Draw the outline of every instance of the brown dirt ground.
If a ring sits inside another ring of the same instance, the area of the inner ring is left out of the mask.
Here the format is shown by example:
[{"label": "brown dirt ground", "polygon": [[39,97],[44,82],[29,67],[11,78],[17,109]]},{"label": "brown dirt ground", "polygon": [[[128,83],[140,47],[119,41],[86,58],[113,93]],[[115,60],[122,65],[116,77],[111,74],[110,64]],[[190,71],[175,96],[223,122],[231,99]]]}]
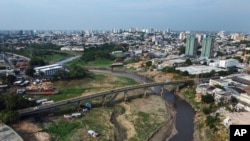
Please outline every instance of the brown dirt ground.
[{"label": "brown dirt ground", "polygon": [[232,124],[244,124],[242,125],[246,124],[250,124],[250,112],[227,112],[225,113],[224,114],[225,118],[228,117],[230,117]]},{"label": "brown dirt ground", "polygon": [[12,125],[12,126],[18,134],[22,135],[21,136],[24,140],[25,141],[50,141],[51,139],[51,138],[49,134],[45,132],[41,132],[41,128],[40,128],[35,124],[34,123],[32,120],[32,117],[31,119],[25,120],[18,123]]}]

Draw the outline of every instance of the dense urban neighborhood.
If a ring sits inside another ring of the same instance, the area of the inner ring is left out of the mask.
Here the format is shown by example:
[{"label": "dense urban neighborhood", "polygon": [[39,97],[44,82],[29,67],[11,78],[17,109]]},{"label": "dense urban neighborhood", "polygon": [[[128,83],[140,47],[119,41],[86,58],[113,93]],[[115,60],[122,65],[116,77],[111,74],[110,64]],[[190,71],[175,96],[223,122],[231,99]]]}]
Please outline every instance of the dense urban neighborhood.
[{"label": "dense urban neighborhood", "polygon": [[[62,126],[70,120],[78,120],[82,118],[81,125],[87,123],[84,128],[86,128],[84,139],[93,138],[100,140],[116,140],[118,136],[128,140],[153,140],[157,130],[165,124],[164,120],[172,118],[167,117],[160,123],[156,121],[150,126],[154,126],[145,136],[134,128],[134,134],[129,133],[130,128],[125,126],[126,122],[118,124],[120,119],[112,119],[123,114],[128,114],[127,110],[130,103],[126,90],[119,96],[119,88],[141,83],[129,78],[114,78],[99,85],[98,79],[114,77],[119,72],[124,72],[136,74],[147,78],[147,83],[162,82],[172,85],[160,85],[163,89],[158,95],[163,97],[163,91],[168,91],[189,103],[194,111],[193,120],[194,131],[192,135],[193,140],[229,140],[229,125],[250,124],[250,34],[242,33],[233,33],[224,31],[212,32],[172,31],[171,29],[161,30],[150,28],[132,28],[126,29],[71,31],[55,30],[50,31],[44,30],[0,30],[0,140],[5,138],[22,140],[22,134],[16,133],[14,124],[30,117],[21,115],[22,110],[38,111],[42,113],[34,112],[34,115],[57,119],[64,118],[57,124]],[[125,102],[112,109],[105,109],[100,116],[116,115],[109,120],[113,122],[114,129],[119,128],[119,132],[123,131],[127,134],[118,133],[112,130],[111,138],[104,134],[104,127],[111,128],[111,125],[107,124],[100,128],[93,126],[91,122],[84,121],[85,117],[94,113],[98,115],[95,110],[99,107],[109,107],[105,100],[115,101],[116,97],[120,98],[117,103]],[[53,126],[44,126],[42,130],[50,134],[49,140],[65,140],[62,132],[58,135]],[[46,107],[51,104],[67,107],[57,114],[57,111]],[[146,128],[148,115],[140,111],[138,116],[142,114],[142,120],[146,124],[140,123],[141,128]],[[143,88],[142,92],[134,92],[146,94],[156,93],[153,88]],[[70,130],[80,129],[80,125],[75,122],[69,122]],[[169,83],[183,81],[178,87]],[[90,94],[97,95],[103,91],[103,95],[92,98]],[[7,136],[4,129],[8,129],[11,135]],[[174,109],[174,105],[168,104],[168,109]],[[106,95],[110,93],[118,94],[113,97]],[[104,75],[100,71],[110,71]],[[74,85],[78,85],[81,81],[81,85],[75,89]],[[162,138],[171,137],[170,133]],[[93,83],[88,87],[87,81]],[[142,96],[132,96],[140,99]],[[82,97],[83,101],[76,101]],[[94,70],[100,70],[98,74]],[[170,112],[173,116],[177,116]]]}]

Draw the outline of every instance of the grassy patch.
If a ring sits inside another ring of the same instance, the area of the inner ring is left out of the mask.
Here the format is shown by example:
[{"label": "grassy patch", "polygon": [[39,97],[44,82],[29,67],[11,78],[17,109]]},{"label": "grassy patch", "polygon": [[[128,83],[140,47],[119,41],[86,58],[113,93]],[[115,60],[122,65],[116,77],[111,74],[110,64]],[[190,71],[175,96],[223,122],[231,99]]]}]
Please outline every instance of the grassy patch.
[{"label": "grassy patch", "polygon": [[[69,120],[67,119],[62,118],[62,115],[57,117],[53,122],[54,123],[49,123],[49,126],[45,127],[45,125],[43,131],[45,131],[52,135],[53,140],[67,141],[72,140],[89,140],[92,138],[88,135],[87,131],[90,129],[94,130],[101,134],[98,138],[95,139],[102,141],[107,141],[114,140],[114,135],[113,126],[110,120],[112,112],[116,112],[122,110],[122,108],[118,106],[116,107],[107,107],[95,108],[89,112],[81,118],[74,118]],[[60,108],[56,110],[61,110],[61,111],[68,109],[68,114],[74,112],[74,110],[69,111],[71,110],[68,108]],[[75,104],[71,107],[76,106]]]},{"label": "grassy patch", "polygon": [[59,122],[55,124],[51,124],[48,128],[44,129],[44,131],[50,133],[53,137],[54,139],[64,141],[65,139],[64,137],[68,135],[73,133],[74,131],[75,130],[80,127],[80,124],[77,122],[73,122],[59,121]]},{"label": "grassy patch", "polygon": [[77,60],[74,60],[66,64],[71,65],[75,64],[85,67],[90,67],[103,68],[107,68],[114,62],[111,60],[106,59],[91,61],[86,63],[86,62],[80,59],[75,59]]},{"label": "grassy patch", "polygon": [[67,88],[63,88],[59,89],[59,94],[54,95],[50,95],[49,98],[50,99],[55,101],[59,101],[62,100],[76,97],[81,96],[84,91],[84,89],[70,88],[71,87]]},{"label": "grassy patch", "polygon": [[96,75],[90,80],[93,81],[98,81],[106,79],[108,76],[104,74],[98,73],[94,74]]},{"label": "grassy patch", "polygon": [[48,55],[44,55],[43,59],[47,62],[54,63],[58,61],[62,60],[66,58],[71,57],[71,55],[66,53],[60,52],[52,52],[52,53]]},{"label": "grassy patch", "polygon": [[58,108],[57,107],[54,111],[54,115],[56,116],[60,115],[59,116],[66,114],[71,114],[73,110],[74,112],[78,106],[78,103],[72,103],[72,104]]},{"label": "grassy patch", "polygon": [[117,76],[117,80],[116,80],[112,82],[110,83],[112,84],[125,86],[123,85],[135,85],[139,83],[133,79],[125,77],[119,76]]},{"label": "grassy patch", "polygon": [[185,98],[196,108],[199,109],[201,105],[201,102],[197,102],[195,99],[195,95],[196,93],[194,89],[195,88],[189,88],[187,89],[182,92],[182,93]]},{"label": "grassy patch", "polygon": [[161,123],[159,123],[152,121],[152,118],[150,113],[140,112],[138,112],[137,115],[138,117],[134,124],[136,129],[137,135],[136,133],[136,137],[135,137],[130,140],[146,140],[153,131],[155,131],[160,124]]},{"label": "grassy patch", "polygon": [[122,53],[117,53],[112,55],[117,58],[124,57],[124,54]]}]

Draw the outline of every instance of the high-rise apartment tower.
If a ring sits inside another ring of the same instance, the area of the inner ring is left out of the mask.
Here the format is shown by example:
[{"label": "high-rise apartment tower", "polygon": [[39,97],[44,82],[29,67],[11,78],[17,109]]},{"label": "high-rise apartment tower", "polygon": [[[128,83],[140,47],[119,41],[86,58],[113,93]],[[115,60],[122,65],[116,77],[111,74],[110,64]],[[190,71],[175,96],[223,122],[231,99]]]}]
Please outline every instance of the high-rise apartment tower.
[{"label": "high-rise apartment tower", "polygon": [[206,57],[210,58],[212,55],[212,53],[214,45],[214,39],[211,37],[205,37],[204,39],[203,37],[202,44],[201,57]]},{"label": "high-rise apartment tower", "polygon": [[185,55],[188,56],[196,56],[197,52],[197,48],[198,44],[197,39],[196,40],[195,36],[191,35],[189,36],[187,36],[186,41]]}]

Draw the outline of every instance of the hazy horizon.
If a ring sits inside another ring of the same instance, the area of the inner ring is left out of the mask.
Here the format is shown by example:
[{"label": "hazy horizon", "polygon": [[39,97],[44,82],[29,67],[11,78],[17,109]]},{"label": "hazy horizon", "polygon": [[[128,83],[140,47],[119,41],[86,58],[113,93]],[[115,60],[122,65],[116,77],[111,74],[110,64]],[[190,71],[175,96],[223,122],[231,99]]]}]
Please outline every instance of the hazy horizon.
[{"label": "hazy horizon", "polygon": [[40,1],[30,0],[0,0],[0,16],[1,20],[0,25],[0,30],[106,30],[116,28],[127,29],[130,27],[140,27],[160,29],[170,29],[178,31],[219,31],[221,30],[235,32],[250,32],[250,19],[247,17],[250,12],[249,6],[250,2],[249,0],[187,0],[135,0],[129,0],[125,1],[119,0],[93,0],[89,1],[81,0],[44,0]]}]

